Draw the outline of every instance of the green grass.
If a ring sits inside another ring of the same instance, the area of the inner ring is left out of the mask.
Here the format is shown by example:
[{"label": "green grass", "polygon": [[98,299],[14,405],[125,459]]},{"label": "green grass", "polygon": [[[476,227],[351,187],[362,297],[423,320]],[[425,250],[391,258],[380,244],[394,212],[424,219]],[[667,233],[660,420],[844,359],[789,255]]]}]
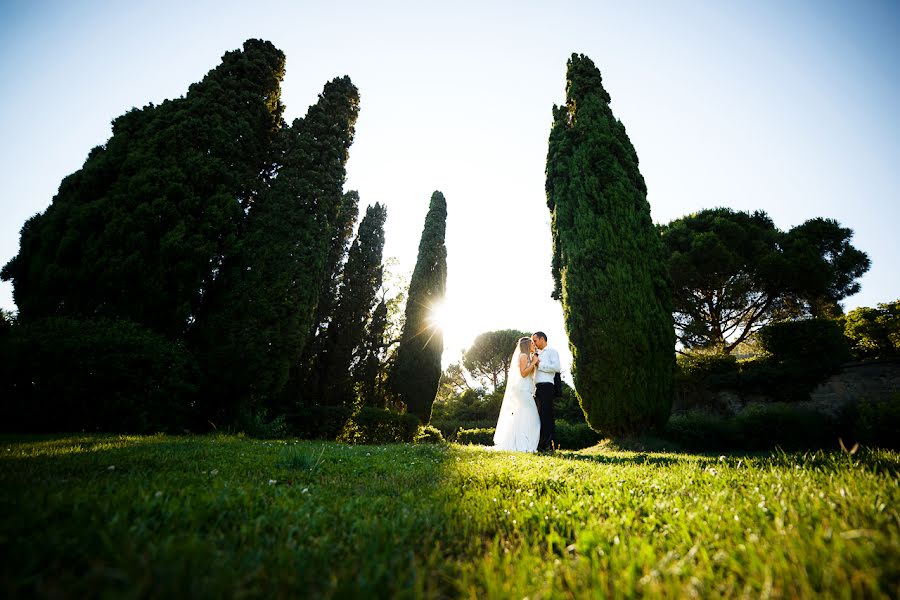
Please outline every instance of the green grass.
[{"label": "green grass", "polygon": [[437,445],[350,446],[319,442],[261,441],[237,437],[151,437],[76,435],[64,437],[0,438],[0,550],[0,593],[4,596],[210,597],[241,596],[537,598],[666,596],[827,597],[900,597],[899,454],[864,450],[854,455],[828,453],[727,456],[624,452],[604,447],[549,456],[490,452],[476,447]]}]

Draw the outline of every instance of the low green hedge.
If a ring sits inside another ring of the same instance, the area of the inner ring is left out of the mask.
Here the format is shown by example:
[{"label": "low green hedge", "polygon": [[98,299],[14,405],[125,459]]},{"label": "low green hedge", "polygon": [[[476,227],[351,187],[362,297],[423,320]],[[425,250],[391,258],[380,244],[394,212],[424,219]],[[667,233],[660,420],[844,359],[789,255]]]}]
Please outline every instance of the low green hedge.
[{"label": "low green hedge", "polygon": [[[578,450],[592,446],[600,441],[601,436],[595,432],[585,423],[574,424],[558,419],[555,423],[555,434],[554,439],[557,449]],[[456,438],[457,443],[493,446],[493,438],[495,430],[493,427],[484,428],[460,429]]]}]

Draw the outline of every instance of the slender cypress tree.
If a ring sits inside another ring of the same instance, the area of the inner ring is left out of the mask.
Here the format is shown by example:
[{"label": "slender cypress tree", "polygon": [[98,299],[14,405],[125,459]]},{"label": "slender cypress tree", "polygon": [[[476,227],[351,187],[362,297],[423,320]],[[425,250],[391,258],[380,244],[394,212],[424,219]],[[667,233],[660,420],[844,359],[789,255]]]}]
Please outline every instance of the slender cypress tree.
[{"label": "slender cypress tree", "polygon": [[385,207],[377,203],[368,207],[360,225],[358,233],[350,249],[346,265],[343,271],[339,297],[334,315],[329,324],[319,370],[323,377],[320,387],[324,402],[328,404],[350,404],[354,401],[353,392],[354,382],[353,373],[365,353],[366,326],[371,317],[373,308],[382,282],[382,256],[384,241]]},{"label": "slender cypress tree", "polygon": [[430,313],[435,304],[442,301],[445,293],[447,272],[446,263],[447,255],[445,240],[447,210],[445,198],[441,192],[435,191],[432,195],[419,245],[417,262],[411,278],[405,314],[405,322],[398,349],[393,380],[394,391],[406,406],[409,413],[414,414],[424,423],[430,422],[431,411],[441,375],[441,356],[443,352],[443,336],[441,331],[430,322]]},{"label": "slender cypress tree", "polygon": [[301,357],[291,368],[288,382],[285,387],[282,402],[285,406],[292,406],[302,399],[310,403],[318,400],[321,375],[317,360],[325,350],[325,336],[335,308],[341,275],[358,214],[359,194],[355,191],[348,191],[343,196],[332,238],[323,278],[320,286],[321,290],[314,320],[307,337]]},{"label": "slender cypress tree", "polygon": [[373,311],[372,316],[366,328],[366,335],[363,346],[363,355],[354,371],[354,379],[358,385],[360,399],[364,405],[384,408],[386,404],[386,393],[384,382],[383,354],[385,349],[385,334],[387,327],[388,315],[387,302],[383,297]]},{"label": "slender cypress tree", "polygon": [[561,299],[573,358],[573,377],[580,401],[592,429],[611,434],[636,431],[664,424],[671,408],[674,341],[670,287],[666,272],[661,242],[651,219],[645,182],[638,168],[638,158],[621,122],[614,117],[600,73],[588,56],[573,54],[567,65],[566,105],[554,108],[547,163],[546,186],[548,205],[552,215],[554,298]]},{"label": "slender cypress tree", "polygon": [[199,342],[207,372],[215,375],[210,392],[213,397],[231,398],[229,402],[254,405],[273,400],[285,385],[291,365],[299,359],[313,322],[342,201],[345,166],[353,136],[359,101],[358,92],[347,76],[327,83],[316,104],[311,106],[304,119],[298,119],[284,132],[286,149],[277,176],[250,209],[238,253],[223,268],[220,287],[214,290],[204,322],[197,327],[201,330]]},{"label": "slender cypress tree", "polygon": [[248,40],[241,50],[225,53],[222,63],[189,89],[185,97],[129,111],[113,121],[112,136],[105,145],[92,149],[81,169],[64,179],[48,210],[29,219],[22,228],[20,253],[2,269],[2,279],[14,281],[14,294],[22,323],[49,316],[128,318],[172,337],[182,337],[196,316],[203,297],[217,275],[223,256],[232,253],[246,208],[273,171],[273,139],[281,124],[280,82],[284,71],[284,55],[268,41]]}]

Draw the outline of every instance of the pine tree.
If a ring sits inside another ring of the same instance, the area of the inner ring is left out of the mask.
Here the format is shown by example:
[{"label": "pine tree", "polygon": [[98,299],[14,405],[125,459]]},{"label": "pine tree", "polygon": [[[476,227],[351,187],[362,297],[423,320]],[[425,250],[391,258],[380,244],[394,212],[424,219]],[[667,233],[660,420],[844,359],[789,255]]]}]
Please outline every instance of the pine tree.
[{"label": "pine tree", "polygon": [[621,122],[614,118],[599,70],[587,56],[573,54],[567,65],[566,105],[554,108],[548,152],[546,190],[552,218],[554,297],[562,300],[566,326],[573,355],[573,375],[578,395],[591,427],[606,434],[626,433],[665,423],[671,407],[674,342],[670,287],[665,270],[661,241],[651,219],[646,186],[638,168],[638,158]]},{"label": "pine tree", "polygon": [[250,408],[274,399],[285,385],[291,365],[299,360],[313,322],[342,201],[345,166],[353,136],[359,101],[358,92],[347,76],[329,82],[304,119],[298,119],[284,132],[286,149],[276,178],[251,207],[238,252],[223,268],[220,285],[211,295],[208,313],[200,327],[201,358],[206,362],[206,371],[216,375],[210,394]]},{"label": "pine tree", "polygon": [[441,358],[443,351],[443,336],[441,331],[430,322],[430,312],[437,303],[443,301],[447,278],[445,236],[447,211],[445,198],[441,192],[435,191],[432,196],[419,246],[417,262],[411,278],[405,314],[405,322],[397,352],[393,381],[394,391],[406,406],[409,413],[414,414],[424,423],[430,422],[431,411],[441,375]]},{"label": "pine tree", "polygon": [[225,53],[222,63],[189,89],[187,96],[127,112],[113,121],[112,136],[105,145],[92,149],[81,169],[64,179],[48,210],[29,219],[22,228],[20,253],[2,269],[2,279],[12,280],[21,322],[27,322],[49,316],[128,318],[172,337],[182,337],[197,314],[203,298],[217,274],[224,256],[232,252],[247,207],[273,171],[272,140],[281,124],[280,82],[284,71],[284,55],[268,41],[248,40],[241,50]]},{"label": "pine tree", "polygon": [[322,374],[321,395],[326,404],[352,404],[354,397],[354,379],[352,374],[365,354],[366,325],[370,319],[382,281],[382,255],[384,244],[385,207],[377,203],[368,207],[360,225],[358,233],[350,249],[343,273],[338,301],[326,334],[324,348],[318,370]]}]

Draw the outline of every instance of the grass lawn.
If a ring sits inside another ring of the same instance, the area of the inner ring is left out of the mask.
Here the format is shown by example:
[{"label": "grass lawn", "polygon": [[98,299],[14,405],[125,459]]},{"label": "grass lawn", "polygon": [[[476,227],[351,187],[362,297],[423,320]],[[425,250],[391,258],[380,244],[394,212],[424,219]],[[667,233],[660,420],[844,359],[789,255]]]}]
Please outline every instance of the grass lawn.
[{"label": "grass lawn", "polygon": [[241,596],[539,598],[664,596],[673,597],[900,597],[900,457],[896,452],[862,450],[855,455],[832,453],[730,456],[621,452],[602,447],[550,456],[498,453],[475,447],[418,445],[350,446],[318,442],[264,441],[235,437],[197,437],[72,435],[36,438],[1,437],[0,453],[0,593],[4,596],[196,597]]}]

